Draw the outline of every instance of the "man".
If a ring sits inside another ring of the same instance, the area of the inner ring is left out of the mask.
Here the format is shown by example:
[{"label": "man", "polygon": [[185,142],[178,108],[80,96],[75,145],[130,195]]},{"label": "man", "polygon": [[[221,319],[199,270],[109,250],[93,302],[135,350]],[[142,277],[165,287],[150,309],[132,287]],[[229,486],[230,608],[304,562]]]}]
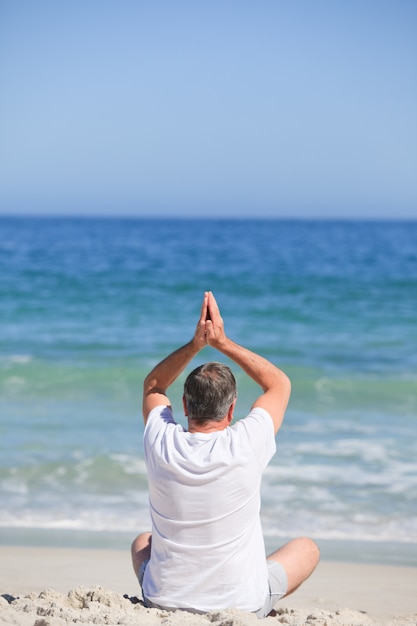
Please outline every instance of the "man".
[{"label": "man", "polygon": [[[319,550],[314,542],[306,538],[292,540],[266,558],[259,513],[261,474],[275,453],[275,436],[282,423],[290,394],[290,381],[284,373],[264,358],[237,344],[227,337],[217,303],[211,292],[205,292],[200,317],[192,340],[166,358],[153,369],[144,381],[143,412],[145,423],[144,446],[148,475],[152,533],[141,533],[132,544],[133,566],[142,588],[145,605],[167,609],[183,609],[199,613],[231,608],[254,612],[261,618],[266,617],[280,598],[293,592],[314,571],[319,559]],[[175,423],[166,391],[191,361],[207,344],[238,364],[264,391],[255,401],[248,416],[232,425],[236,396],[235,380],[230,369],[219,363],[209,363],[197,368],[187,378],[184,389],[184,410],[188,420],[188,430]]]}]

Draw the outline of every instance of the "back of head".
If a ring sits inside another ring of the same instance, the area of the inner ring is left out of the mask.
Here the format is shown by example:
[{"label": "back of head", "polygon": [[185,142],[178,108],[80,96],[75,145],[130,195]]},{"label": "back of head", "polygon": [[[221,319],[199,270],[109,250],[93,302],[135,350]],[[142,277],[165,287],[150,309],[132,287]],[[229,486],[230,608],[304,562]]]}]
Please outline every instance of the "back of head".
[{"label": "back of head", "polygon": [[236,382],[233,374],[229,367],[217,362],[209,362],[198,367],[191,372],[185,381],[184,390],[184,396],[189,419],[204,422],[209,420],[220,421],[224,419],[228,412],[231,405],[236,397]]}]

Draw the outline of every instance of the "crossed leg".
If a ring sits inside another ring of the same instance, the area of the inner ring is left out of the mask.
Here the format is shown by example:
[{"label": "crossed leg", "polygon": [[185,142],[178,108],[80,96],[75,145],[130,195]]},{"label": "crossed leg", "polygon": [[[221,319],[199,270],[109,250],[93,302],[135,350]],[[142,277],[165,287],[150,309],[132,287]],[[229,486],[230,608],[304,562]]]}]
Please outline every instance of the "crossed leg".
[{"label": "crossed leg", "polygon": [[143,562],[146,560],[150,559],[151,552],[152,536],[151,532],[144,532],[137,537],[133,542],[131,548],[131,552],[133,568],[136,576],[138,576],[139,571]]},{"label": "crossed leg", "polygon": [[288,588],[286,596],[294,592],[314,571],[318,564],[320,556],[319,548],[313,540],[305,537],[301,537],[292,540],[268,556],[267,559],[276,561],[282,565],[287,573],[288,583]]},{"label": "crossed leg", "polygon": [[[295,591],[313,572],[318,564],[320,556],[319,548],[313,540],[305,537],[301,537],[292,540],[268,556],[267,560],[275,560],[283,566],[287,574],[288,584],[287,596]],[[151,552],[152,536],[150,532],[144,532],[133,541],[131,549],[133,569],[137,577],[141,566],[144,561],[150,558]]]}]

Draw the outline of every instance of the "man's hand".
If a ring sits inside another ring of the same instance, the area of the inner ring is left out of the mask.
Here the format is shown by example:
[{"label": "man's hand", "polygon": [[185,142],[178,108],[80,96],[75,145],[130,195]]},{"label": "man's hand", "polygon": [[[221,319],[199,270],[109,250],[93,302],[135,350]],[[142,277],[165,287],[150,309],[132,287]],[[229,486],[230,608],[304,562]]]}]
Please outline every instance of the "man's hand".
[{"label": "man's hand", "polygon": [[199,351],[207,345],[218,349],[225,339],[224,326],[216,300],[212,292],[205,292],[202,305],[199,319],[192,342]]},{"label": "man's hand", "polygon": [[209,292],[205,292],[201,309],[199,321],[198,321],[192,342],[196,349],[200,350],[207,345],[206,330],[206,323],[207,319],[210,319],[210,314],[208,308]]},{"label": "man's hand", "polygon": [[224,329],[224,323],[220,313],[220,311],[215,298],[211,291],[205,294],[205,301],[207,298],[207,307],[205,319],[205,329],[206,343],[212,347],[221,350],[221,347],[226,343],[226,335]]}]

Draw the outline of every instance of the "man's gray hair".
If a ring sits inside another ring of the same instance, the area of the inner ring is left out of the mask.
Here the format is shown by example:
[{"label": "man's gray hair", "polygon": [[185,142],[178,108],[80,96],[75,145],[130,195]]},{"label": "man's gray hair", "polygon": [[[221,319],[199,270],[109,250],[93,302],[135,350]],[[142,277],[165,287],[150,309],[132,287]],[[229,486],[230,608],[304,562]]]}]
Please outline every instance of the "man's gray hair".
[{"label": "man's gray hair", "polygon": [[188,414],[188,418],[192,420],[207,421],[209,420],[220,421],[227,415],[230,407],[236,397],[236,380],[230,368],[223,364],[216,362],[209,362],[198,367],[189,374],[184,385],[184,396]]}]

